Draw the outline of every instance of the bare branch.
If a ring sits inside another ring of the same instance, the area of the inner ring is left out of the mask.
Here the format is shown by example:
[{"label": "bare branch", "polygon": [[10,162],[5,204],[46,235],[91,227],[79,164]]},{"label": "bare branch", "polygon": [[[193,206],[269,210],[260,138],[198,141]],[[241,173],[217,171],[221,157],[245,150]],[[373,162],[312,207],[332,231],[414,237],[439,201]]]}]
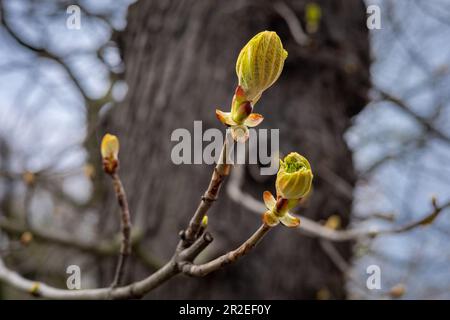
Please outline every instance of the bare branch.
[{"label": "bare branch", "polygon": [[11,37],[21,46],[35,53],[39,56],[52,60],[61,66],[65,71],[82,96],[88,103],[92,101],[86,94],[81,84],[73,72],[68,66],[61,58],[54,54],[50,52],[44,48],[37,47],[23,40],[21,36],[10,26],[5,14],[5,10],[4,1],[0,0],[0,12],[1,10],[0,18],[0,22]]},{"label": "bare branch", "polygon": [[202,219],[206,214],[214,201],[216,201],[220,190],[221,185],[225,178],[229,173],[231,167],[228,160],[230,149],[231,151],[230,141],[231,139],[228,129],[218,163],[215,168],[208,187],[204,195],[203,195],[200,203],[190,222],[188,227],[185,232],[184,237],[185,242],[192,243],[200,227]]},{"label": "bare branch", "polygon": [[[301,223],[297,231],[308,236],[339,242],[353,240],[360,238],[374,237],[382,235],[401,233],[408,231],[417,227],[425,225],[432,222],[443,210],[450,207],[450,201],[438,207],[435,200],[433,201],[433,212],[420,219],[399,227],[397,226],[385,229],[373,228],[363,229],[355,228],[343,230],[335,230],[324,226],[306,217],[292,214],[300,218]],[[237,166],[231,176],[227,188],[227,192],[231,199],[255,214],[259,215],[266,210],[264,203],[255,199],[250,195],[241,189],[243,173],[243,167]]]},{"label": "bare branch", "polygon": [[206,275],[223,267],[234,262],[251,251],[259,242],[271,228],[263,223],[258,230],[248,239],[240,246],[236,249],[225,254],[213,260],[203,264],[197,265],[190,263],[186,262],[181,264],[180,268],[183,273],[191,276],[201,277]]},{"label": "bare branch", "polygon": [[[79,291],[58,289],[45,284],[28,280],[7,268],[0,258],[0,280],[21,290],[26,291],[36,296],[55,299],[118,299],[139,298],[179,273],[181,265],[185,270],[187,265],[191,265],[191,273],[205,274],[216,270],[220,267],[234,261],[251,250],[270,228],[264,225],[239,248],[204,265],[192,265],[191,263],[202,250],[212,241],[212,237],[207,233],[199,234],[201,221],[216,198],[220,189],[221,184],[230,171],[229,156],[229,136],[228,131],[219,162],[215,168],[208,188],[190,222],[186,230],[180,233],[181,239],[172,258],[160,269],[145,279],[123,287],[113,286],[108,288],[77,290]],[[129,218],[128,206],[123,188],[118,177],[114,180],[116,192],[123,214],[122,218]],[[196,242],[194,236],[199,236]]]},{"label": "bare branch", "polygon": [[37,282],[26,279],[17,273],[8,269],[5,265],[2,259],[0,259],[0,280],[18,289],[29,293],[37,297],[43,297],[51,299],[92,299],[96,300],[107,299],[119,299],[140,298],[153,289],[157,287],[178,273],[177,266],[175,262],[171,260],[155,273],[144,279],[124,287],[77,290],[68,290],[55,288],[40,282]]},{"label": "bare branch", "polygon": [[125,191],[119,176],[117,173],[113,173],[111,176],[113,183],[116,196],[118,200],[119,206],[121,210],[121,225],[122,241],[119,259],[117,266],[116,271],[113,282],[111,286],[115,287],[120,284],[120,282],[123,276],[126,263],[128,257],[131,253],[131,241],[130,237],[131,233],[131,221],[128,203]]},{"label": "bare branch", "polygon": [[441,139],[445,142],[450,143],[450,137],[446,134],[434,126],[434,125],[431,121],[424,117],[423,117],[412,110],[403,100],[392,95],[388,93],[383,90],[378,88],[377,90],[383,99],[387,101],[391,102],[400,109],[416,120],[419,123],[429,132],[437,138]]},{"label": "bare branch", "polygon": [[294,39],[297,44],[301,46],[304,46],[308,44],[310,40],[304,31],[297,17],[294,12],[285,2],[281,1],[276,1],[273,6],[276,12],[285,20]]},{"label": "bare branch", "polygon": [[[88,241],[68,236],[66,233],[58,233],[41,230],[35,227],[32,229],[28,229],[14,222],[4,219],[0,219],[0,229],[10,235],[13,235],[19,237],[26,232],[31,232],[34,241],[62,246],[66,248],[71,248],[95,255],[107,257],[116,255],[119,251],[120,244],[118,240],[113,239],[109,240],[95,241]],[[151,269],[157,269],[162,266],[161,262],[156,258],[147,252],[143,252],[140,243],[142,236],[142,231],[136,230],[131,235],[131,243],[135,251],[137,256],[145,266]]]}]

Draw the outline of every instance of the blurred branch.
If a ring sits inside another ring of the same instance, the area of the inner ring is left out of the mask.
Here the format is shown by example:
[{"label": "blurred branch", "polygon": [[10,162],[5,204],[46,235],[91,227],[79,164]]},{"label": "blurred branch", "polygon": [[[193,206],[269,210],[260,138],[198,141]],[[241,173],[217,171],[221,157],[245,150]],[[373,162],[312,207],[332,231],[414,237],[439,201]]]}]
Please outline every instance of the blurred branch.
[{"label": "blurred branch", "polygon": [[[116,255],[119,250],[120,244],[118,239],[98,241],[88,241],[68,236],[66,233],[58,233],[41,230],[37,228],[30,229],[26,228],[15,222],[2,218],[0,220],[0,229],[7,233],[7,234],[19,237],[26,232],[31,232],[33,240],[34,241],[62,246],[66,248],[71,248],[99,256],[103,256],[107,257]],[[147,253],[142,252],[139,242],[141,241],[143,234],[139,231],[137,231],[132,234],[131,238],[132,245],[136,247],[136,251],[139,252],[138,256],[141,262],[147,267],[151,269],[157,269],[162,265],[157,258],[151,256]]]},{"label": "blurred branch", "polygon": [[[109,298],[116,299],[139,298],[181,272],[192,275],[202,276],[235,261],[249,252],[271,228],[264,224],[246,241],[238,248],[205,264],[197,265],[192,263],[195,259],[213,240],[209,233],[205,232],[206,226],[202,226],[201,222],[218,195],[223,180],[229,173],[231,167],[228,162],[229,156],[229,130],[227,134],[218,164],[214,169],[208,188],[204,195],[187,228],[180,232],[180,240],[171,259],[157,271],[143,280],[135,282],[129,285],[120,287],[114,285],[108,288],[77,290],[78,291],[58,289],[39,282],[34,282],[24,278],[19,274],[8,269],[0,258],[0,280],[22,291],[26,291],[35,296],[57,299],[105,299]],[[123,188],[119,191],[116,184],[116,191],[123,211],[125,203]],[[54,236],[53,240],[68,243],[67,239]]]},{"label": "blurred branch", "polygon": [[450,21],[448,16],[446,17],[442,15],[442,11],[441,10],[437,10],[433,8],[430,6],[423,4],[428,2],[426,2],[422,0],[414,0],[413,2],[421,11],[422,12],[433,18],[443,24],[450,26]]},{"label": "blurred branch", "polygon": [[29,293],[37,297],[43,297],[53,299],[93,299],[98,300],[111,298],[114,299],[140,298],[146,293],[152,290],[178,273],[175,261],[171,260],[155,273],[144,279],[124,287],[91,289],[79,290],[71,290],[59,289],[40,282],[37,282],[26,279],[17,273],[8,269],[1,258],[0,260],[0,280],[18,289]]},{"label": "blurred branch", "polygon": [[283,1],[276,1],[273,6],[274,10],[285,20],[292,35],[296,43],[301,46],[304,46],[308,44],[310,40],[304,31],[299,20],[296,15],[294,11]]},{"label": "blurred branch", "polygon": [[427,141],[426,137],[422,135],[422,136],[413,138],[408,141],[404,141],[401,148],[400,148],[394,152],[388,153],[382,156],[374,161],[364,170],[359,174],[359,178],[363,179],[367,178],[379,168],[387,162],[400,159],[404,157],[410,153],[423,147],[426,145]]},{"label": "blurred branch", "polygon": [[352,267],[348,263],[342,256],[334,245],[329,241],[322,239],[320,239],[319,243],[324,252],[325,252],[332,262],[347,279],[354,283],[357,288],[365,295],[367,295],[367,291],[365,287],[361,283],[356,276],[352,270]]},{"label": "blurred branch", "polygon": [[64,70],[85,100],[88,103],[92,101],[87,95],[84,90],[79,81],[73,72],[65,62],[61,58],[45,49],[46,48],[37,47],[26,41],[10,26],[8,20],[6,16],[5,11],[4,1],[0,0],[0,22],[9,35],[21,46],[37,54],[38,56],[52,60],[61,66]]},{"label": "blurred branch", "polygon": [[450,137],[446,134],[434,126],[434,124],[428,119],[420,115],[415,112],[401,99],[394,96],[379,88],[376,88],[382,99],[391,102],[401,110],[413,118],[425,128],[429,132],[436,137],[440,139],[445,142],[450,143]]},{"label": "blurred branch", "polygon": [[[304,216],[295,215],[301,219],[301,224],[297,230],[301,233],[311,237],[320,238],[336,242],[345,241],[368,237],[375,237],[381,235],[396,234],[409,231],[417,227],[429,224],[444,210],[450,207],[450,201],[438,207],[436,199],[435,198],[432,201],[433,208],[432,212],[420,219],[404,225],[384,229],[374,228],[365,229],[361,228],[354,228],[343,230],[335,230],[324,226]],[[243,167],[237,165],[230,178],[227,188],[227,192],[231,199],[238,203],[243,207],[260,216],[265,209],[264,203],[255,199],[241,188],[243,181]]]}]

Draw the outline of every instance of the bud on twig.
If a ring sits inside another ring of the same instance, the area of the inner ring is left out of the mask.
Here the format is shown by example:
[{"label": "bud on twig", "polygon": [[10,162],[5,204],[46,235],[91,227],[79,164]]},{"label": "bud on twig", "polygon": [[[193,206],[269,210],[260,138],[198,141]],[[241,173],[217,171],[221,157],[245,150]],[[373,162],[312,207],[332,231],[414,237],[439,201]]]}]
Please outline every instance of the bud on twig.
[{"label": "bud on twig", "polygon": [[392,298],[400,298],[405,295],[406,290],[405,286],[401,283],[399,283],[397,284],[391,288],[389,292],[389,296]]},{"label": "bud on twig", "polygon": [[22,245],[27,246],[33,239],[33,234],[31,232],[27,231],[26,231],[21,234],[20,241]]},{"label": "bud on twig", "polygon": [[277,195],[287,199],[298,199],[307,195],[311,188],[313,176],[310,165],[307,159],[297,153],[291,153],[285,157],[284,161],[280,160],[280,168],[277,175],[276,184]]},{"label": "bud on twig", "polygon": [[284,49],[280,39],[275,32],[265,31],[259,33],[248,42],[241,51],[238,57],[236,65],[236,71],[239,83],[234,94],[231,107],[231,112],[223,112],[216,109],[216,115],[221,122],[231,127],[233,139],[237,141],[244,142],[248,139],[249,134],[248,127],[255,127],[263,121],[263,116],[256,113],[252,113],[253,107],[259,99],[264,91],[268,89],[279,77],[283,68],[287,53]]},{"label": "bud on twig", "polygon": [[313,175],[308,160],[297,153],[291,153],[282,161],[280,161],[280,168],[277,177],[276,183],[277,195],[277,200],[269,191],[265,191],[263,195],[264,202],[268,210],[263,214],[263,220],[265,224],[272,227],[277,225],[279,222],[288,227],[295,227],[300,224],[300,220],[292,215],[288,212],[298,204],[302,197],[308,194],[311,188],[312,179]]},{"label": "bud on twig", "polygon": [[206,214],[202,219],[201,225],[204,229],[205,228],[208,226],[208,217]]},{"label": "bud on twig", "polygon": [[26,171],[22,174],[22,178],[26,185],[30,186],[34,185],[36,179],[36,175],[32,172],[30,171]]},{"label": "bud on twig", "polygon": [[102,138],[101,149],[101,153],[103,161],[103,168],[106,173],[111,174],[115,173],[118,165],[119,141],[117,137],[108,133]]},{"label": "bud on twig", "polygon": [[281,73],[284,65],[284,62],[288,55],[287,51],[283,47],[282,43],[279,37],[275,32],[267,31],[263,31],[254,36],[244,47],[239,54],[236,66],[236,71],[239,81],[239,85],[243,90],[247,101],[250,101],[254,106],[259,99],[264,91],[267,89],[277,80]]}]

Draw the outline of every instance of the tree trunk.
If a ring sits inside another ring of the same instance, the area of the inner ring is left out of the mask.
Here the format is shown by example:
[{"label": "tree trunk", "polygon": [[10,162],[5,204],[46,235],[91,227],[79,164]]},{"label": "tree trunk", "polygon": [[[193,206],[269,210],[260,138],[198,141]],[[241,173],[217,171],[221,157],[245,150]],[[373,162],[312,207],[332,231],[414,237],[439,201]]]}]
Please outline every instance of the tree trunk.
[{"label": "tree trunk", "polygon": [[[365,106],[369,80],[369,41],[365,21],[365,8],[362,0],[319,1],[322,11],[319,31],[311,36],[312,44],[302,47],[295,42],[286,22],[273,8],[273,1],[150,0],[139,1],[130,7],[127,28],[119,39],[126,68],[125,79],[129,87],[127,99],[110,113],[106,125],[108,130],[119,135],[121,143],[121,174],[128,193],[134,226],[145,229],[145,250],[165,260],[170,257],[177,242],[177,232],[186,226],[207,186],[213,167],[206,165],[174,165],[171,160],[171,150],[175,143],[170,141],[172,130],[186,128],[193,133],[193,120],[203,120],[203,130],[213,127],[225,129],[215,116],[215,109],[228,110],[236,84],[235,62],[241,48],[256,33],[263,30],[273,30],[279,34],[289,55],[279,81],[265,93],[256,106],[256,111],[266,116],[261,128],[280,128],[280,148],[283,153],[298,151],[310,160],[315,175],[313,195],[301,213],[317,221],[336,214],[341,216],[344,228],[348,223],[352,204],[352,194],[355,178],[352,156],[343,137],[352,117]],[[290,228],[276,227],[251,254],[240,261],[202,279],[179,276],[150,294],[151,298],[266,298],[315,299],[319,290],[329,293],[330,298],[346,298],[345,279],[321,248],[317,239],[306,238]],[[237,246],[259,226],[261,219],[232,201],[223,190],[210,212],[210,230],[215,240],[205,255],[221,253]],[[264,190],[274,191],[274,176],[258,177],[246,166],[245,190],[260,199]],[[300,20],[304,21],[305,1],[285,1]],[[342,255],[349,260],[351,256],[351,242],[337,246]],[[115,201],[106,199],[105,208],[115,209]]]}]

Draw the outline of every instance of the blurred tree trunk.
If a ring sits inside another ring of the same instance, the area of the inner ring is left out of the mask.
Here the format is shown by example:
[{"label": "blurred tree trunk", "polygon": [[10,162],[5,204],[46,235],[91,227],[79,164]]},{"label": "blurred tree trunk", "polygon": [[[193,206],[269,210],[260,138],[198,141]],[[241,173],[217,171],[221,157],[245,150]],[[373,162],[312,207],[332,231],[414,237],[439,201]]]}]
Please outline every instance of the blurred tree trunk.
[{"label": "blurred tree trunk", "polygon": [[[319,1],[322,11],[320,26],[310,45],[301,47],[294,40],[286,22],[273,8],[273,1],[152,0],[138,2],[130,7],[127,28],[119,39],[126,68],[125,79],[129,87],[128,97],[106,119],[106,127],[121,138],[121,174],[128,192],[135,226],[146,230],[145,250],[163,259],[169,258],[177,242],[177,232],[186,225],[208,183],[213,167],[206,165],[174,165],[171,160],[171,150],[175,143],[170,141],[172,130],[186,128],[193,133],[193,120],[203,120],[203,128],[224,128],[215,118],[215,108],[228,109],[237,82],[234,68],[239,49],[256,33],[263,30],[277,31],[289,53],[285,69],[276,85],[267,91],[255,108],[266,117],[261,128],[280,128],[280,147],[282,152],[298,151],[310,159],[315,173],[314,194],[301,213],[319,222],[334,214],[340,215],[345,228],[349,220],[355,175],[351,154],[343,137],[353,115],[364,107],[369,86],[369,41],[365,21],[365,8],[362,0]],[[301,236],[294,230],[279,227],[272,232],[250,256],[204,279],[192,279],[180,276],[149,295],[154,298],[315,298],[319,291],[329,293],[330,298],[346,298],[344,277],[322,250],[317,240]],[[221,253],[238,245],[258,227],[261,218],[236,205],[224,191],[210,213],[210,227],[215,240],[207,254]],[[263,190],[274,190],[274,177],[259,177],[246,167],[245,189],[259,199]],[[285,1],[300,21],[304,22],[305,1]],[[351,259],[351,243],[337,246],[346,259]],[[105,203],[109,218],[115,207],[115,201],[108,199]],[[135,266],[131,271],[137,277],[141,276]]]}]

